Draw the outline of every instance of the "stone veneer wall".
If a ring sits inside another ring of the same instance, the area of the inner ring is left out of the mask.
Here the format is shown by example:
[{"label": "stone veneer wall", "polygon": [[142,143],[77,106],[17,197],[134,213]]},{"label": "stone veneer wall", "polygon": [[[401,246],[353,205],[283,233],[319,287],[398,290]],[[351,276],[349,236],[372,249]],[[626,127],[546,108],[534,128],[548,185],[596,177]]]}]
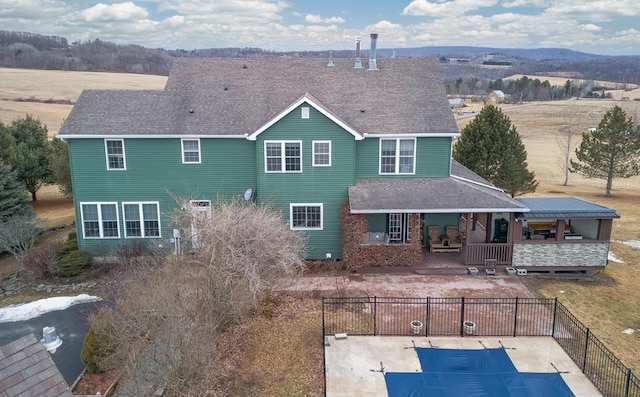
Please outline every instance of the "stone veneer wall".
[{"label": "stone veneer wall", "polygon": [[609,246],[609,242],[595,241],[588,242],[554,243],[535,243],[519,244],[515,243],[513,247],[513,260],[512,265],[515,267],[525,267],[529,268],[538,267],[568,267],[572,266],[603,267],[607,264]]}]

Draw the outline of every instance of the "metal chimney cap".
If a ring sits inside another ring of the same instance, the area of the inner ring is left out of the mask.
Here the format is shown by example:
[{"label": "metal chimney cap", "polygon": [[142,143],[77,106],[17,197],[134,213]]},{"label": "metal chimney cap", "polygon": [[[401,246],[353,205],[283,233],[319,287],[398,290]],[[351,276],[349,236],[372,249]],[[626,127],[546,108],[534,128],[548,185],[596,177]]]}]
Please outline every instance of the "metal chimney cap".
[{"label": "metal chimney cap", "polygon": [[378,33],[371,33],[370,36],[371,39],[377,39],[378,37]]}]

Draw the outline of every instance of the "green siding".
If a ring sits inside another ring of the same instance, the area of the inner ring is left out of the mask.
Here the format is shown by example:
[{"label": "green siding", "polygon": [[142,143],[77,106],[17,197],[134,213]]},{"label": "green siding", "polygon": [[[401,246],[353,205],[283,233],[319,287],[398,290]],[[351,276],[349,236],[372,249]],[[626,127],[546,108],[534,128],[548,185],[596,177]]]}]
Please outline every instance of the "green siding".
[{"label": "green siding", "polygon": [[[348,199],[348,187],[355,183],[355,137],[339,126],[311,106],[309,119],[302,119],[300,108],[295,109],[257,137],[256,145],[257,159],[257,199],[259,203],[268,203],[281,210],[287,219],[289,219],[290,203],[323,203],[323,230],[315,231],[300,231],[307,235],[307,258],[312,259],[323,259],[328,251],[334,259],[341,258],[342,241],[341,236],[340,209]],[[302,173],[266,173],[264,159],[264,140],[289,140],[302,141]],[[312,167],[312,140],[331,140],[331,167]]]},{"label": "green siding", "polygon": [[[241,196],[247,188],[256,188],[255,168],[255,144],[244,139],[200,139],[201,153],[201,164],[182,164],[181,142],[179,138],[159,138],[155,139],[125,139],[126,171],[107,170],[106,165],[104,144],[104,139],[72,139],[68,141],[73,174],[74,196],[80,248],[91,252],[112,247],[128,239],[82,239],[80,202],[118,202],[121,237],[124,236],[122,208],[122,202],[159,201],[161,216],[161,238],[157,242],[167,246],[168,240],[172,236],[171,227],[163,215],[175,208],[176,204],[171,195],[183,198],[196,199],[207,199],[213,202],[219,197]],[[154,239],[143,239],[150,242]]]},{"label": "green siding", "polygon": [[370,232],[387,232],[387,214],[369,214],[367,218],[368,218],[368,228]]},{"label": "green siding", "polygon": [[379,139],[375,138],[368,138],[356,143],[357,162],[356,166],[358,178],[389,177],[449,177],[450,171],[451,138],[443,137],[417,137],[416,164],[416,171],[415,175],[379,175]]}]

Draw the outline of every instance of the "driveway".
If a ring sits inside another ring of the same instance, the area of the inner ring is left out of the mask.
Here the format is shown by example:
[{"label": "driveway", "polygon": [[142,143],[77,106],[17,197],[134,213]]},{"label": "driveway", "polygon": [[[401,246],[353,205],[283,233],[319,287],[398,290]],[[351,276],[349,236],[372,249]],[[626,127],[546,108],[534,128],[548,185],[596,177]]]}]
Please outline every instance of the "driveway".
[{"label": "driveway", "polygon": [[38,338],[42,339],[42,329],[47,326],[55,326],[57,334],[64,343],[51,356],[68,385],[71,386],[79,376],[84,368],[84,365],[80,359],[80,354],[84,340],[89,328],[88,316],[97,311],[101,302],[89,302],[75,305],[63,310],[52,311],[35,318],[23,321],[0,323],[0,345],[4,345],[14,341],[30,333],[35,333]]}]

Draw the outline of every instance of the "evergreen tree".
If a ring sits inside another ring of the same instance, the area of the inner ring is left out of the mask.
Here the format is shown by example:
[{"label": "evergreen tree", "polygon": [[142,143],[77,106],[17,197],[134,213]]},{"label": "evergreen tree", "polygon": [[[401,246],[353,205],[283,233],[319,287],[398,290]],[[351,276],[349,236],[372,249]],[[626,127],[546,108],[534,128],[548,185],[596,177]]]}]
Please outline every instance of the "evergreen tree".
[{"label": "evergreen tree", "polygon": [[29,205],[27,196],[22,185],[18,181],[17,176],[17,172],[13,170],[0,159],[0,225],[17,216],[26,216],[32,214],[31,206]]},{"label": "evergreen tree", "polygon": [[526,159],[527,153],[518,133],[507,116],[502,113],[500,109],[492,105],[486,105],[473,121],[463,128],[461,136],[454,145],[453,158],[490,182],[504,190],[513,197],[521,194],[534,192],[538,185],[533,172],[528,171]]},{"label": "evergreen tree", "polygon": [[588,178],[606,179],[606,196],[610,198],[613,178],[628,178],[633,176],[640,175],[640,128],[634,123],[632,118],[628,118],[623,109],[616,105],[606,113],[600,122],[595,132],[582,134],[582,142],[576,150],[577,161],[571,160],[571,171],[576,172]]},{"label": "evergreen tree", "polygon": [[41,186],[46,184],[53,183],[53,175],[50,162],[52,149],[48,139],[46,126],[43,126],[39,120],[28,115],[23,119],[18,119],[13,121],[9,126],[9,130],[15,142],[15,161],[9,164],[18,172],[18,179],[24,186],[27,191],[31,193],[31,197],[33,201],[37,201],[36,192]]},{"label": "evergreen tree", "polygon": [[51,141],[52,151],[52,155],[51,162],[52,170],[56,184],[58,184],[60,192],[66,196],[72,196],[72,185],[68,150],[68,146],[62,139],[55,138]]},{"label": "evergreen tree", "polygon": [[14,164],[16,160],[15,145],[15,140],[11,134],[9,127],[0,122],[0,161],[4,161],[5,164]]}]

